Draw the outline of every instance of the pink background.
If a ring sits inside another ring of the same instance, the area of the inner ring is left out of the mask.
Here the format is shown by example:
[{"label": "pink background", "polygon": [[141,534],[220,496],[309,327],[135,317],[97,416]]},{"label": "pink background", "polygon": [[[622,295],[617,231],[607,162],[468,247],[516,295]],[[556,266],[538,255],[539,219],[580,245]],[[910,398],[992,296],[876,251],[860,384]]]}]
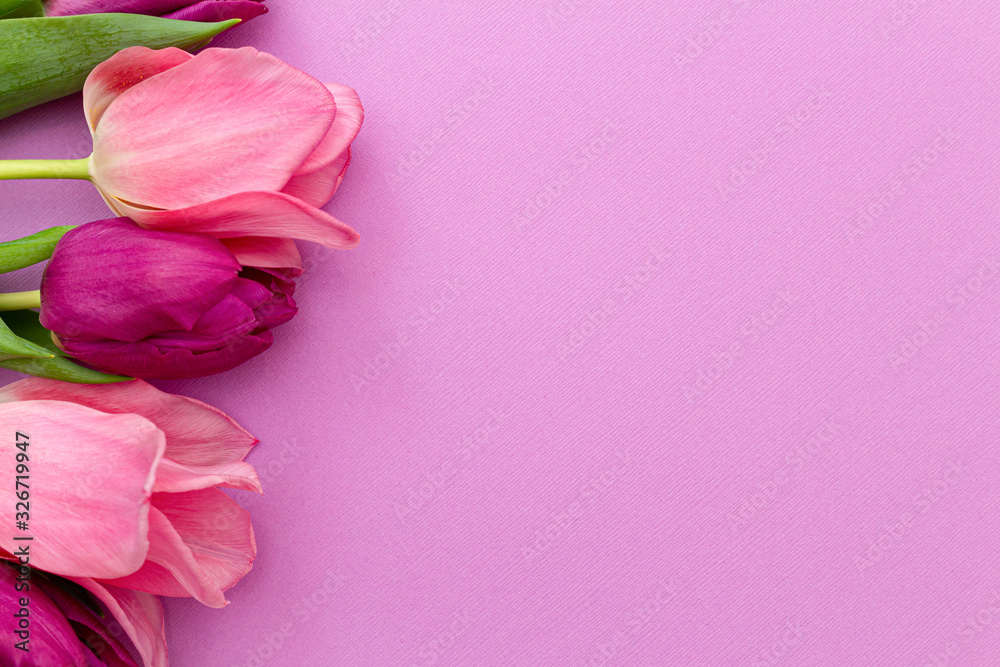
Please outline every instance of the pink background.
[{"label": "pink background", "polygon": [[[321,78],[356,86],[368,112],[347,179],[329,209],[363,233],[360,249],[340,253],[302,244],[309,271],[299,283],[300,316],[279,331],[273,350],[226,375],[160,386],[209,401],[232,414],[263,441],[250,460],[260,469],[267,495],[236,494],[253,513],[260,550],[255,566],[220,612],[182,599],[166,603],[172,666],[503,665],[990,666],[1000,664],[1000,464],[999,189],[1000,7],[994,0],[804,1],[740,0],[616,3],[585,0],[269,2],[272,13],[217,40],[220,46],[253,44]],[[0,183],[5,236],[108,216],[87,183]],[[82,157],[89,151],[78,97],[0,122],[0,157]],[[34,288],[37,270],[2,278],[6,290]]]}]

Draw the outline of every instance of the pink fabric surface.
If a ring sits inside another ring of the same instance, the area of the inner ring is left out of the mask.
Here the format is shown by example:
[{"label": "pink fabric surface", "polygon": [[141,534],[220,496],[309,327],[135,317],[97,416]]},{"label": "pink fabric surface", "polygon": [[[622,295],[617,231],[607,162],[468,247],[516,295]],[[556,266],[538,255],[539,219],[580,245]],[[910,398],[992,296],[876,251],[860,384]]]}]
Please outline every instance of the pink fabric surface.
[{"label": "pink fabric surface", "polygon": [[[301,243],[306,269],[297,293],[300,315],[278,331],[273,349],[227,375],[157,384],[224,408],[263,442],[250,456],[266,488],[263,498],[233,492],[253,515],[260,556],[223,611],[176,599],[165,604],[172,666],[418,665],[993,666],[1000,664],[999,479],[1000,273],[999,5],[993,1],[895,0],[831,2],[736,0],[618,3],[577,0],[270,2],[271,12],[216,41],[220,45],[253,44],[320,78],[356,87],[368,113],[346,179],[327,210],[362,233],[359,249],[339,252]],[[107,216],[99,196],[85,183],[0,183],[6,236]],[[86,124],[76,97],[0,122],[0,158],[86,156]],[[34,288],[37,270],[3,278],[7,291]]]}]

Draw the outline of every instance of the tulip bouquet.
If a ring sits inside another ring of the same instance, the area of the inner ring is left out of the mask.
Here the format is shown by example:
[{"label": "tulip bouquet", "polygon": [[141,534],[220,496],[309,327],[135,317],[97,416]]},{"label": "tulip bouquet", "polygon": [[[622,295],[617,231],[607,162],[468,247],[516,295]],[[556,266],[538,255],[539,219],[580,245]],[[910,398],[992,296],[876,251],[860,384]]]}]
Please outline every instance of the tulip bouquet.
[{"label": "tulip bouquet", "polygon": [[[294,238],[335,248],[352,248],[360,241],[357,231],[318,208],[330,200],[343,179],[350,160],[350,146],[362,125],[363,111],[356,91],[338,84],[325,84],[255,49],[208,49],[195,56],[178,49],[131,47],[94,69],[84,86],[84,107],[93,138],[93,155],[81,160],[0,160],[0,178],[73,178],[90,180],[118,218],[92,222],[73,229],[52,229],[48,240],[59,234],[38,292],[0,295],[0,310],[40,309],[39,325],[52,333],[49,355],[64,354],[105,373],[150,379],[195,377],[228,370],[271,346],[272,330],[295,315],[294,279],[303,271]],[[18,358],[0,363],[23,371],[26,362]],[[16,318],[7,324],[16,335],[23,323]]]},{"label": "tulip bouquet", "polygon": [[[0,0],[0,117],[80,88],[94,150],[84,159],[0,161],[0,179],[88,179],[112,211],[107,219],[55,227],[0,244],[0,274],[47,261],[38,291],[0,294],[0,366],[35,376],[0,388],[0,473],[18,482],[0,506],[0,610],[9,641],[0,643],[3,665],[167,666],[163,613],[157,596],[191,597],[210,607],[226,606],[225,591],[247,574],[257,551],[249,516],[222,488],[262,492],[255,470],[244,460],[256,440],[222,412],[198,401],[161,392],[144,380],[197,377],[227,371],[272,346],[275,329],[296,315],[295,280],[304,271],[295,240],[346,250],[359,244],[359,233],[323,210],[343,181],[364,115],[357,93],[345,85],[324,83],[254,48],[196,50],[221,30],[266,12],[260,0]],[[63,36],[62,51],[48,51],[57,35]]]},{"label": "tulip bouquet", "polygon": [[[0,523],[12,530],[0,530],[0,561],[31,567],[15,575],[0,566],[0,607],[6,632],[0,650],[4,665],[136,665],[119,644],[129,639],[146,665],[166,665],[163,614],[157,596],[192,597],[211,607],[226,606],[224,593],[249,571],[257,550],[249,515],[219,487],[262,492],[255,470],[243,460],[256,440],[224,414],[204,403],[162,392],[139,380],[122,384],[82,385],[31,377],[0,389],[0,427],[25,445],[19,458],[6,451],[0,459],[0,471],[7,479],[28,478],[29,509],[21,514],[13,501],[0,504]],[[6,610],[26,606],[34,616],[25,651],[16,647],[15,614]],[[102,662],[87,661],[97,638],[103,649],[92,653]],[[19,576],[27,588],[8,581]]]}]

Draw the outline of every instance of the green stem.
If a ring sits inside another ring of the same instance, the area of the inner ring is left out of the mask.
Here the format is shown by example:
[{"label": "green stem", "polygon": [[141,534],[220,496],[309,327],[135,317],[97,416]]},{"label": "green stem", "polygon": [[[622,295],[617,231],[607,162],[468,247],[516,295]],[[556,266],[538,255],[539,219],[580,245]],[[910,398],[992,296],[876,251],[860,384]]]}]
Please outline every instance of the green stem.
[{"label": "green stem", "polygon": [[32,291],[0,294],[0,311],[10,311],[23,310],[40,307],[40,290]]},{"label": "green stem", "polygon": [[66,179],[91,180],[88,168],[89,158],[66,160],[0,160],[0,180],[27,179]]}]

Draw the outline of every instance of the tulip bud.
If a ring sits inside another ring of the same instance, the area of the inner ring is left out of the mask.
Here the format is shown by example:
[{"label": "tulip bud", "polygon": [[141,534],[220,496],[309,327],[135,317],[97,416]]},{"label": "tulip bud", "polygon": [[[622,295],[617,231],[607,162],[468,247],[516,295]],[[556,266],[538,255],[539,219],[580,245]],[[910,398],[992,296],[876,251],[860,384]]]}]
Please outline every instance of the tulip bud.
[{"label": "tulip bud", "polygon": [[[35,291],[0,295],[0,367],[40,377],[77,383],[100,384],[124,381],[131,379],[107,374],[80,366],[64,358],[61,351],[55,347],[49,331],[40,325],[37,312],[28,309],[39,307],[39,292]],[[0,244],[0,274],[24,268],[43,261],[50,257],[58,241],[73,226],[63,226],[47,229],[27,237]]]},{"label": "tulip bud", "polygon": [[42,278],[40,323],[52,332],[57,345],[67,354],[92,367],[109,372],[145,378],[183,378],[204,376],[228,370],[267,349],[273,341],[271,329],[291,319],[297,311],[293,298],[295,269],[242,267],[234,255],[219,239],[195,234],[146,230],[123,218],[88,223],[67,233],[59,242]]},{"label": "tulip bud", "polygon": [[34,5],[16,0],[0,0],[0,17],[7,11],[8,20],[0,20],[0,119],[28,108],[80,91],[90,71],[96,66],[124,48],[140,45],[156,48],[176,47],[192,50],[206,44],[215,36],[238,23],[238,19],[216,23],[200,23],[133,14],[93,14],[76,16],[37,18],[11,18],[31,11]]}]

